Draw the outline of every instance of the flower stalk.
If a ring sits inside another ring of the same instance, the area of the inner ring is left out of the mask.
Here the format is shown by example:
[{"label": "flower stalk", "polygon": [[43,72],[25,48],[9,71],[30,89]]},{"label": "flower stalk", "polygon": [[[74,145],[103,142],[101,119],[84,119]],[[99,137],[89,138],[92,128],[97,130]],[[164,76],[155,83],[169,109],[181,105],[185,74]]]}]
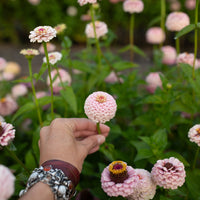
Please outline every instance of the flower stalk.
[{"label": "flower stalk", "polygon": [[195,169],[196,164],[199,153],[200,147],[198,146],[196,151],[193,163],[192,168],[193,169]]},{"label": "flower stalk", "polygon": [[180,41],[178,37],[176,40],[176,50],[178,56],[180,53]]},{"label": "flower stalk", "polygon": [[[161,0],[161,19],[160,26],[164,33],[165,33],[165,24],[166,10],[166,0]],[[161,42],[160,47],[162,47],[163,43],[162,44]]]},{"label": "flower stalk", "polygon": [[100,125],[99,121],[96,125],[98,134],[101,134]]},{"label": "flower stalk", "polygon": [[135,13],[131,14],[130,21],[130,28],[129,33],[130,47],[130,59],[133,63],[134,49],[133,51],[134,43],[134,20],[135,22],[134,18],[134,14]]}]

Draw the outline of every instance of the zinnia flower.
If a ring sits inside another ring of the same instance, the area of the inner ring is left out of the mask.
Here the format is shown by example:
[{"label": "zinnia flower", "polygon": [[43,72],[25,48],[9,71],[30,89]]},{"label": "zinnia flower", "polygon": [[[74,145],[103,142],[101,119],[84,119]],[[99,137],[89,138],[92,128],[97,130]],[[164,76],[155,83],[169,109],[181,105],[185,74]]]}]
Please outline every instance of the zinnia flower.
[{"label": "zinnia flower", "polygon": [[107,193],[108,196],[116,196],[114,197],[121,196],[126,197],[130,195],[132,192],[135,185],[135,178],[137,178],[135,171],[131,166],[127,166],[127,165],[125,162],[121,161],[114,161],[108,166],[104,169],[101,175],[101,186],[105,193]]},{"label": "zinnia flower", "polygon": [[15,100],[8,96],[9,97],[7,97],[0,99],[0,115],[5,116],[9,115],[16,111],[18,107],[18,106]]},{"label": "zinnia flower", "polygon": [[147,170],[141,169],[135,169],[136,176],[138,176],[138,179],[136,179],[136,184],[131,195],[128,198],[128,200],[146,200],[153,199],[154,196],[156,192],[156,185],[153,181],[151,175]]},{"label": "zinnia flower", "polygon": [[[99,38],[105,35],[108,31],[107,25],[103,22],[99,21],[95,21],[95,25],[96,33],[97,38]],[[95,38],[94,27],[93,29],[93,24],[92,22],[86,25],[86,27],[85,32],[87,37],[90,38]]]},{"label": "zinnia flower", "polygon": [[[69,73],[63,69],[59,69],[59,76],[57,70],[55,69],[51,71],[51,75],[52,81],[56,75],[57,76],[54,81],[53,84],[53,91],[54,93],[58,93],[62,88],[61,85],[62,87],[61,80],[64,84],[64,82],[68,82],[68,85],[72,84],[71,83],[71,77]],[[48,75],[47,79],[47,83],[48,87],[50,84],[50,80]]]},{"label": "zinnia flower", "polygon": [[200,124],[196,124],[196,125],[189,129],[188,136],[191,142],[195,142],[199,147],[200,145]]},{"label": "zinnia flower", "polygon": [[53,28],[56,30],[57,34],[59,34],[63,33],[66,28],[67,28],[66,24],[59,24]]},{"label": "zinnia flower", "polygon": [[97,3],[97,0],[78,0],[78,2],[80,5],[81,6],[86,5],[84,4],[91,3],[92,4]]},{"label": "zinnia flower", "polygon": [[146,80],[147,85],[147,89],[150,93],[154,93],[157,87],[163,88],[162,87],[162,82],[160,78],[160,74],[162,73],[159,72],[153,72],[149,73],[145,80]]},{"label": "zinnia flower", "polygon": [[164,31],[159,27],[153,27],[149,29],[148,30],[146,33],[146,39],[148,43],[155,44],[159,44],[163,42],[164,42],[164,41],[166,37]]},{"label": "zinnia flower", "polygon": [[5,68],[7,64],[7,62],[4,58],[0,57],[0,71],[3,71]]},{"label": "zinnia flower", "polygon": [[0,122],[4,122],[5,120],[0,114]]},{"label": "zinnia flower", "polygon": [[181,3],[177,0],[173,0],[170,4],[170,10],[173,11],[179,11],[181,8]]},{"label": "zinnia flower", "polygon": [[185,7],[189,10],[194,10],[196,6],[196,0],[186,0],[185,3]]},{"label": "zinnia flower", "polygon": [[113,71],[105,78],[105,82],[110,83],[115,83],[119,81],[122,83],[123,81],[123,79],[121,78],[118,79],[115,72]]},{"label": "zinnia flower", "polygon": [[27,1],[33,5],[38,5],[40,2],[40,0],[29,0]]},{"label": "zinnia flower", "polygon": [[157,162],[152,169],[151,173],[152,175],[152,177],[155,183],[161,187],[163,187],[166,189],[177,189],[178,187],[183,185],[185,181],[186,174],[183,163],[178,160],[177,158],[171,157],[169,159],[159,160]]},{"label": "zinnia flower", "polygon": [[21,68],[19,64],[15,62],[7,62],[6,68],[4,70],[5,73],[9,73],[12,74],[17,75],[21,72]]},{"label": "zinnia flower", "polygon": [[28,91],[27,87],[23,84],[18,84],[14,86],[13,86],[12,90],[10,91],[12,91],[12,95],[14,99],[18,98],[19,96],[23,96],[27,94],[28,92]]},{"label": "zinnia flower", "polygon": [[92,93],[88,96],[85,102],[84,109],[86,114],[88,118],[97,123],[104,123],[108,121],[114,117],[117,109],[117,105],[115,99],[109,94],[105,92],[100,91]]},{"label": "zinnia flower", "polygon": [[20,51],[20,54],[24,55],[27,59],[32,59],[34,56],[39,55],[39,51],[35,49],[24,49]]},{"label": "zinnia flower", "polygon": [[48,42],[55,37],[56,37],[56,30],[50,26],[38,26],[40,27],[36,27],[33,31],[31,31],[29,36],[30,42],[37,42],[39,43],[44,42]]},{"label": "zinnia flower", "polygon": [[176,59],[177,55],[176,50],[174,47],[170,46],[164,46],[161,48],[162,54],[163,52],[162,63],[164,64],[171,65],[176,63]]},{"label": "zinnia flower", "polygon": [[123,3],[123,10],[126,12],[128,12],[132,14],[133,13],[139,13],[143,11],[144,7],[143,1],[139,0],[125,0]]},{"label": "zinnia flower", "polygon": [[11,141],[12,140],[14,139],[15,135],[15,130],[13,126],[11,126],[13,125],[5,122],[0,122],[0,145],[3,146],[7,146]]},{"label": "zinnia flower", "polygon": [[15,188],[14,187],[15,177],[8,168],[3,165],[0,165],[0,199],[2,200],[6,200],[10,199],[10,198],[14,192]]},{"label": "zinnia flower", "polygon": [[[50,52],[54,51],[56,48],[57,47],[53,44],[49,42],[45,44],[47,45],[47,51]],[[42,44],[39,48],[40,53],[45,54],[43,45]]]},{"label": "zinnia flower", "polygon": [[[48,54],[48,56],[50,64],[54,65],[55,64],[60,60],[61,60],[62,56],[62,54],[58,52],[52,52]],[[46,64],[47,61],[45,56],[43,59],[43,63],[44,61]]]},{"label": "zinnia flower", "polygon": [[2,71],[4,72],[0,74],[0,81],[4,80],[9,81],[13,80],[15,78],[15,74],[8,72]]},{"label": "zinnia flower", "polygon": [[76,16],[78,11],[76,7],[74,6],[69,6],[66,11],[68,15],[72,17]]},{"label": "zinnia flower", "polygon": [[185,27],[190,24],[190,20],[188,15],[186,13],[182,12],[174,12],[170,13],[167,17],[166,22],[166,26],[169,31],[179,31]]}]

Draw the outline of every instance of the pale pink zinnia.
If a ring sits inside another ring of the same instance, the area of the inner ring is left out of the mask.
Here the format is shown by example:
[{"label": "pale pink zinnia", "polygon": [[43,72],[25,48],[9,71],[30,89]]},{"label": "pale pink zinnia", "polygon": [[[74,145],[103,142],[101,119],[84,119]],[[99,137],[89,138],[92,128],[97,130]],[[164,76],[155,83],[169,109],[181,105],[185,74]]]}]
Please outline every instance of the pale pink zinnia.
[{"label": "pale pink zinnia", "polygon": [[149,29],[148,29],[146,33],[146,39],[148,43],[153,44],[159,44],[164,42],[165,38],[166,38],[165,33],[160,27],[153,27]]},{"label": "pale pink zinnia", "polygon": [[15,99],[21,96],[23,96],[27,94],[28,93],[28,89],[27,88],[24,84],[20,83],[22,84],[18,84],[14,86],[13,86],[11,91],[12,93],[12,97]]},{"label": "pale pink zinnia", "polygon": [[62,23],[63,24],[59,24],[54,27],[55,31],[56,29],[57,34],[62,34],[67,27],[66,24]]},{"label": "pale pink zinnia", "polygon": [[115,115],[117,109],[117,105],[115,99],[109,94],[105,92],[99,91],[98,92],[94,92],[88,96],[85,102],[84,106],[85,114],[86,114],[88,118],[97,123],[104,123],[111,120]]},{"label": "pale pink zinnia", "polygon": [[9,115],[16,111],[18,107],[18,106],[15,100],[8,96],[9,97],[7,97],[0,99],[0,115],[5,116]]},{"label": "pale pink zinnia", "polygon": [[123,3],[123,10],[126,12],[128,12],[132,14],[133,13],[139,13],[143,11],[144,7],[143,1],[141,0],[125,0]]},{"label": "pale pink zinnia", "polygon": [[189,129],[188,136],[191,142],[195,142],[200,148],[200,124],[196,124],[196,125]]},{"label": "pale pink zinnia", "polygon": [[27,1],[33,5],[38,5],[40,2],[40,0],[29,0]]},{"label": "pale pink zinnia", "polygon": [[78,0],[78,2],[80,5],[81,6],[82,6],[88,3],[92,4],[97,3],[97,0]]},{"label": "pale pink zinnia", "polygon": [[170,10],[173,11],[179,11],[181,8],[181,3],[177,0],[173,0],[170,4]]},{"label": "pale pink zinnia", "polygon": [[[47,51],[50,52],[54,51],[56,48],[57,47],[53,44],[49,42],[45,44],[47,45]],[[39,47],[39,49],[40,53],[45,54],[43,44]]]},{"label": "pale pink zinnia", "polygon": [[[108,30],[107,25],[103,22],[99,21],[95,21],[95,25],[96,33],[97,38],[99,38],[107,34]],[[86,25],[85,33],[88,38],[95,38],[95,34],[93,26],[93,23],[92,22]]]},{"label": "pale pink zinnia", "polygon": [[171,65],[176,63],[176,59],[177,55],[176,50],[174,47],[167,45],[168,46],[164,46],[161,48],[162,54],[163,52],[162,63],[164,64]]},{"label": "pale pink zinnia", "polygon": [[7,62],[4,58],[0,57],[0,71],[3,71],[5,68],[7,64]]},{"label": "pale pink zinnia", "polygon": [[0,122],[0,145],[3,146],[7,146],[15,137],[15,130],[13,126],[11,126],[13,125],[5,122]]},{"label": "pale pink zinnia", "polygon": [[14,80],[15,76],[15,74],[8,72],[3,71],[0,75],[0,81],[4,80],[9,81]]},{"label": "pale pink zinnia", "polygon": [[188,15],[186,13],[182,12],[174,12],[170,13],[167,17],[166,22],[166,26],[169,31],[179,31],[185,27],[190,24],[190,20]]},{"label": "pale pink zinnia", "polygon": [[157,87],[163,88],[162,87],[162,82],[160,78],[160,74],[162,73],[159,72],[153,72],[149,73],[145,80],[146,80],[147,85],[147,89],[150,93],[154,93]]},{"label": "pale pink zinnia", "polygon": [[[55,93],[59,93],[59,92],[62,88],[62,83],[63,83],[67,82],[69,86],[70,84],[71,86],[71,80],[72,82],[70,74],[69,74],[66,70],[62,69],[57,70],[59,71],[59,75],[56,69],[55,69],[51,71],[51,75],[52,81],[56,75],[57,76],[53,82],[53,92]],[[48,87],[50,84],[50,80],[48,75],[47,79],[47,83]]]},{"label": "pale pink zinnia", "polygon": [[5,166],[4,165],[0,165],[0,199],[2,200],[6,200],[11,199],[9,198],[13,195],[15,188],[14,184],[15,180],[15,177],[10,170],[11,169],[9,169]]},{"label": "pale pink zinnia", "polygon": [[[62,56],[63,55],[59,52],[52,52],[48,54],[48,56],[50,64],[54,65],[55,64],[59,61],[61,60]],[[44,64],[45,63],[47,62],[46,57],[43,58],[43,59]]]},{"label": "pale pink zinnia", "polygon": [[78,11],[78,9],[74,6],[69,6],[66,11],[69,16],[73,17],[77,15]]},{"label": "pale pink zinnia", "polygon": [[36,27],[33,31],[31,31],[29,36],[30,42],[37,42],[39,43],[44,42],[48,42],[55,37],[56,37],[56,30],[50,26],[38,26],[40,27]]},{"label": "pale pink zinnia", "polygon": [[135,173],[135,171],[131,166],[127,166],[127,165],[125,162],[121,161],[114,161],[108,166],[104,169],[101,175],[101,186],[105,193],[109,196],[115,196],[113,197],[121,196],[125,197],[129,196],[132,192],[135,185],[135,180],[137,177]]},{"label": "pale pink zinnia", "polygon": [[196,0],[186,0],[185,3],[185,7],[189,10],[194,10],[196,7]]},{"label": "pale pink zinnia", "polygon": [[133,190],[132,194],[128,197],[128,200],[146,200],[153,199],[154,196],[156,192],[156,185],[154,181],[152,180],[151,173],[150,174],[147,170],[141,169],[135,169],[136,176],[138,176],[138,179],[136,179],[136,185],[133,189]]},{"label": "pale pink zinnia", "polygon": [[114,83],[118,82],[122,83],[123,81],[123,79],[122,78],[118,78],[115,72],[113,71],[105,78],[105,82],[110,83]]},{"label": "pale pink zinnia", "polygon": [[22,49],[20,52],[20,54],[24,55],[27,59],[32,59],[34,56],[39,55],[39,51],[35,49]]},{"label": "pale pink zinnia", "polygon": [[183,163],[178,160],[177,158],[171,157],[169,159],[159,160],[157,162],[152,169],[151,173],[152,175],[152,177],[155,183],[161,187],[165,188],[166,189],[176,189],[184,184],[185,180],[186,174]]}]

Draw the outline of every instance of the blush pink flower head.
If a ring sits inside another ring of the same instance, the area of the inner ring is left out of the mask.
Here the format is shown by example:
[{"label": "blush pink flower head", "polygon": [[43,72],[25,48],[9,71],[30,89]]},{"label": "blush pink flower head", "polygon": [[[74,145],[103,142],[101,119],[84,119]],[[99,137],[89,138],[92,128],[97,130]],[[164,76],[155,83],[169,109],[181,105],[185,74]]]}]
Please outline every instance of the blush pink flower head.
[{"label": "blush pink flower head", "polygon": [[16,111],[18,108],[18,106],[15,100],[9,96],[1,99],[0,100],[0,115],[5,116],[9,115]]},{"label": "blush pink flower head", "polygon": [[189,10],[194,10],[196,6],[196,0],[186,0],[185,3],[185,7]]},{"label": "blush pink flower head", "polygon": [[146,80],[147,85],[147,89],[150,93],[154,93],[157,87],[163,88],[162,87],[162,82],[160,78],[160,74],[162,73],[159,72],[153,72],[149,73],[145,80]]},{"label": "blush pink flower head", "polygon": [[153,44],[159,44],[163,42],[164,42],[164,41],[166,37],[164,31],[159,27],[153,27],[149,29],[148,29],[146,33],[146,39],[148,43]]},{"label": "blush pink flower head", "polygon": [[15,74],[3,71],[0,75],[0,81],[4,80],[9,81],[14,80],[15,76]]},{"label": "blush pink flower head", "polygon": [[36,42],[40,43],[44,42],[48,42],[55,37],[56,37],[56,30],[50,26],[38,26],[40,27],[36,27],[33,31],[31,31],[29,36],[30,42]]},{"label": "blush pink flower head", "polygon": [[0,57],[0,71],[3,71],[5,68],[7,64],[7,61],[2,57]]},{"label": "blush pink flower head", "polygon": [[185,27],[190,24],[190,20],[188,15],[186,13],[182,12],[174,12],[170,13],[167,17],[166,22],[166,26],[169,31],[179,31]]},{"label": "blush pink flower head", "polygon": [[166,189],[176,189],[184,184],[185,180],[186,174],[183,163],[178,160],[177,158],[171,157],[169,159],[159,160],[157,162],[152,169],[151,173],[152,175],[152,177],[155,183],[161,187],[165,188]]},{"label": "blush pink flower head", "polygon": [[[95,25],[96,33],[97,38],[99,38],[107,34],[108,30],[107,25],[103,22],[99,21],[95,21]],[[92,22],[88,24],[87,24],[85,29],[85,33],[88,39],[89,38],[95,38],[94,27],[93,29],[93,24]]]},{"label": "blush pink flower head", "polygon": [[21,96],[23,96],[27,94],[28,92],[28,91],[27,87],[23,84],[18,84],[14,86],[13,86],[11,91],[12,93],[12,97],[15,99]]},{"label": "blush pink flower head", "polygon": [[195,142],[200,148],[200,124],[196,124],[196,125],[189,129],[188,136],[191,142]]},{"label": "blush pink flower head", "polygon": [[40,0],[28,0],[29,3],[33,5],[38,5],[40,2]]},{"label": "blush pink flower head", "polygon": [[141,169],[135,169],[136,176],[138,176],[138,179],[136,179],[136,185],[133,189],[133,190],[132,194],[128,197],[128,200],[146,200],[153,199],[154,196],[156,192],[156,185],[152,179],[151,174],[147,170]]},{"label": "blush pink flower head", "polygon": [[164,46],[161,48],[162,54],[163,52],[162,62],[163,64],[172,65],[176,63],[177,53],[176,54],[176,49],[174,47],[167,45],[168,46]]},{"label": "blush pink flower head", "polygon": [[88,118],[97,123],[104,123],[111,120],[115,115],[117,109],[117,105],[115,99],[109,94],[105,92],[99,91],[97,92],[95,92],[89,95],[86,100],[84,106],[85,114],[86,114]]},{"label": "blush pink flower head", "polygon": [[173,11],[179,11],[181,8],[181,4],[178,0],[174,0],[170,2],[170,10]]},{"label": "blush pink flower head", "polygon": [[78,2],[80,5],[81,6],[82,6],[88,3],[92,4],[97,3],[97,0],[78,0]]},{"label": "blush pink flower head", "polygon": [[[49,63],[53,65],[57,63],[57,62],[61,60],[62,56],[63,55],[59,52],[52,52],[48,54],[49,62]],[[44,64],[45,63],[47,62],[46,57],[43,58],[43,59]]]},{"label": "blush pink flower head", "polygon": [[126,12],[128,12],[132,14],[133,13],[139,13],[143,11],[144,7],[143,1],[141,0],[125,0],[123,3],[123,10]]},{"label": "blush pink flower head", "polygon": [[0,122],[0,145],[3,146],[7,146],[15,137],[15,130],[13,126],[11,126],[13,125],[5,122]]},{"label": "blush pink flower head", "polygon": [[[54,51],[56,48],[57,47],[53,44],[49,42],[45,44],[47,45],[47,51],[50,52]],[[40,53],[45,54],[43,44],[39,47],[39,49]]]},{"label": "blush pink flower head", "polygon": [[66,24],[62,23],[63,24],[59,24],[53,28],[56,30],[57,34],[62,34],[65,30],[67,28]]},{"label": "blush pink flower head", "polygon": [[105,82],[110,83],[115,83],[120,81],[121,84],[123,81],[122,77],[121,79],[120,77],[119,80],[115,72],[113,71],[105,78]]},{"label": "blush pink flower head", "polygon": [[101,186],[105,193],[109,196],[115,196],[113,197],[121,196],[125,197],[129,196],[132,192],[135,185],[135,179],[137,179],[137,177],[135,173],[135,171],[131,166],[127,166],[127,165],[125,162],[121,161],[114,161],[108,166],[104,169],[101,175]]},{"label": "blush pink flower head", "polygon": [[0,199],[3,200],[7,200],[13,195],[15,188],[14,184],[15,180],[15,176],[11,173],[10,169],[9,169],[3,165],[0,165]]}]

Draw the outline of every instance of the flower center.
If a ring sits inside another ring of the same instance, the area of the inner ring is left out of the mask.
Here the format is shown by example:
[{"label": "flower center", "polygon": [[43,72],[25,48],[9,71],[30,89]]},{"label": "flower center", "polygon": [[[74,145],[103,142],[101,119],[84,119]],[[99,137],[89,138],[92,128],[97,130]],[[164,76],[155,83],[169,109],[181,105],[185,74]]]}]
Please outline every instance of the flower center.
[{"label": "flower center", "polygon": [[6,102],[6,98],[4,98],[0,99],[0,101],[1,103],[5,103]]},{"label": "flower center", "polygon": [[50,55],[49,58],[51,60],[56,58],[55,55]]},{"label": "flower center", "polygon": [[0,138],[3,134],[4,130],[1,124],[1,121],[0,123]]},{"label": "flower center", "polygon": [[199,134],[200,136],[200,128],[197,128],[196,130],[198,135]]},{"label": "flower center", "polygon": [[40,28],[36,31],[38,35],[39,34],[43,34],[47,33],[46,29],[42,28]]},{"label": "flower center", "polygon": [[125,179],[126,180],[128,177],[128,176],[126,168],[127,166],[125,162],[121,161],[115,161],[113,162],[109,165],[110,177],[113,182],[118,183],[123,183]]},{"label": "flower center", "polygon": [[103,103],[107,101],[105,100],[107,100],[105,96],[101,95],[99,95],[96,97],[96,101],[100,103]]},{"label": "flower center", "polygon": [[172,163],[166,162],[168,163],[165,163],[164,167],[168,169],[167,170],[173,169],[171,170],[175,169],[175,168]]}]

